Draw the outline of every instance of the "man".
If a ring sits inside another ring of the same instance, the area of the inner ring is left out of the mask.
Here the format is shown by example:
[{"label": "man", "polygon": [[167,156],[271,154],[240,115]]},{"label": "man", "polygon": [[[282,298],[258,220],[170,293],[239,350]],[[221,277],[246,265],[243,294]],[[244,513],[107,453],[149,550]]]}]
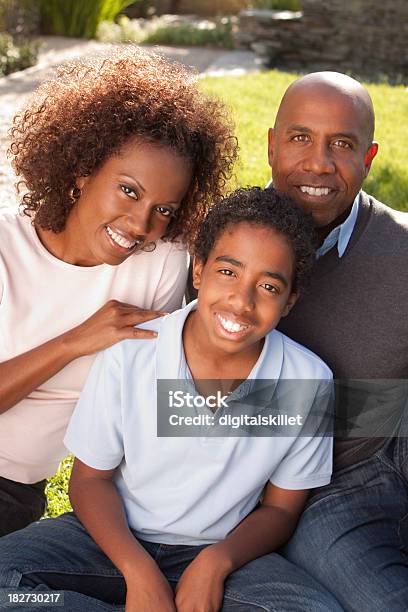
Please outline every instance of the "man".
[{"label": "man", "polygon": [[408,299],[408,214],[392,210],[360,190],[378,149],[374,140],[374,111],[368,92],[354,79],[338,73],[322,72],[307,75],[294,82],[285,93],[277,114],[274,128],[269,130],[269,155],[274,187],[294,200],[314,218],[320,245],[309,291],[281,323],[279,329],[315,352],[328,363],[338,381],[338,432],[335,447],[335,472],[331,484],[319,489],[312,495],[295,533],[285,550],[287,558],[300,565],[330,590],[347,610],[401,612],[408,609],[408,440],[404,411],[408,373],[408,318],[404,312]]}]

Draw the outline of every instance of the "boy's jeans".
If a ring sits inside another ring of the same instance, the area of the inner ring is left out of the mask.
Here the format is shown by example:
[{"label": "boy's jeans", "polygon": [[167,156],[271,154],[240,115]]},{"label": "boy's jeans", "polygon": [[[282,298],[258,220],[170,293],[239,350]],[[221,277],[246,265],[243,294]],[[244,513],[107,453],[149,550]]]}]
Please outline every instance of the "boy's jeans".
[{"label": "boy's jeans", "polygon": [[[65,604],[62,612],[81,612],[123,610],[126,592],[125,583],[122,576],[94,542],[73,514],[69,513],[57,518],[40,521],[22,530],[0,539],[0,592],[3,602],[10,591],[17,588],[20,593],[64,590]],[[234,573],[226,581],[222,611],[241,612],[259,611],[290,612],[341,612],[342,608],[315,580],[277,554],[273,553],[255,560]],[[140,542],[155,560],[174,588],[183,571],[203,547],[197,546],[166,545]],[[9,609],[1,602],[0,609],[26,610],[28,604],[15,604]],[[59,607],[43,605],[38,606],[42,612],[57,612]]]},{"label": "boy's jeans", "polygon": [[285,549],[285,557],[303,568],[335,595],[339,602],[350,612],[407,612],[408,605],[408,437],[399,437],[391,440],[372,457],[337,473],[330,484],[317,490],[312,495],[295,532]]}]

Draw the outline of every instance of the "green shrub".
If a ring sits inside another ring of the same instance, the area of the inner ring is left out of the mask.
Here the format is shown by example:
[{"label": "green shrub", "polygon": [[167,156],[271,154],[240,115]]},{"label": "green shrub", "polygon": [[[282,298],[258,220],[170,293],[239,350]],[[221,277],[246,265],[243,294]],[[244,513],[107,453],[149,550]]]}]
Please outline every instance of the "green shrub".
[{"label": "green shrub", "polygon": [[284,10],[297,11],[301,10],[301,0],[256,0],[255,4],[257,8],[279,10]]},{"label": "green shrub", "polygon": [[12,36],[6,33],[0,33],[0,76],[5,76],[16,71],[22,70],[35,64],[37,60],[39,47],[40,45],[39,41],[31,40],[23,41],[17,44],[13,40]]},{"label": "green shrub", "polygon": [[144,42],[147,44],[172,45],[189,46],[210,46],[228,48],[233,48],[232,25],[231,21],[224,18],[224,20],[218,20],[213,27],[200,27],[194,24],[188,23],[163,26],[159,27],[145,38]]},{"label": "green shrub", "polygon": [[93,38],[97,31],[99,24],[104,21],[112,22],[119,13],[136,0],[40,0],[40,7],[43,24],[48,33],[74,37],[89,38]]},{"label": "green shrub", "polygon": [[39,10],[38,5],[30,0],[0,0],[0,32],[5,32],[13,35],[13,40],[19,42],[32,36],[38,34],[39,20]]},{"label": "green shrub", "polygon": [[98,27],[97,38],[105,42],[131,42],[162,45],[197,46],[210,46],[226,48],[233,48],[233,38],[232,34],[233,24],[232,20],[226,17],[220,18],[215,21],[199,20],[193,22],[168,16],[157,17],[149,20],[139,19],[131,19],[121,16],[117,24],[104,22]]},{"label": "green shrub", "polygon": [[72,468],[73,460],[73,456],[71,455],[62,461],[59,471],[55,476],[49,480],[45,491],[48,499],[48,505],[44,517],[49,518],[58,516],[63,513],[71,510],[69,499],[67,493],[69,480]]}]

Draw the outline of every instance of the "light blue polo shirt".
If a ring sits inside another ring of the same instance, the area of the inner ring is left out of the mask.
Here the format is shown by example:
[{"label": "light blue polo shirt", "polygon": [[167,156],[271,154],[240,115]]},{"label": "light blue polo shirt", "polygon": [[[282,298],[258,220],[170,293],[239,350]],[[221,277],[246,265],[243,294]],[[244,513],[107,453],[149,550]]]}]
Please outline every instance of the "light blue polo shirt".
[{"label": "light blue polo shirt", "polygon": [[[158,338],[153,340],[125,340],[102,352],[97,356],[66,433],[65,444],[82,462],[96,469],[105,470],[116,468],[115,481],[123,501],[129,525],[140,539],[167,544],[199,545],[215,542],[225,538],[255,507],[267,482],[288,489],[306,489],[330,483],[332,467],[332,437],[306,437],[263,437],[157,437],[157,379],[185,379],[187,369],[182,342],[182,332],[186,316],[197,305],[194,301],[186,307],[162,318],[143,324],[146,328],[158,331]],[[245,395],[257,379],[310,379],[315,381],[314,392],[302,400],[304,411],[312,410],[318,396],[326,394],[333,374],[323,361],[307,349],[275,330],[266,336],[262,352],[247,380],[234,392],[236,396]]]}]

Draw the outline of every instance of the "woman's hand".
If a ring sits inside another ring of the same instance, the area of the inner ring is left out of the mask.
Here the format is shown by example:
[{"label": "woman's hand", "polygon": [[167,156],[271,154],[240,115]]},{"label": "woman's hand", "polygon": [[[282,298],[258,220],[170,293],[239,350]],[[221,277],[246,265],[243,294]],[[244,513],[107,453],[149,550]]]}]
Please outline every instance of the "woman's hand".
[{"label": "woman's hand", "polygon": [[144,310],[133,305],[114,300],[110,300],[90,317],[81,324],[65,334],[65,339],[68,347],[78,357],[91,354],[109,347],[121,340],[134,338],[149,339],[157,336],[156,332],[148,330],[135,328],[134,326],[159,317],[167,313],[150,310]]},{"label": "woman's hand", "polygon": [[6,411],[23,399],[76,358],[94,353],[110,346],[123,339],[132,338],[154,338],[157,334],[153,331],[138,329],[133,326],[161,316],[167,313],[149,310],[144,310],[132,305],[111,300],[80,325],[45,343],[29,351],[0,364],[0,414]]}]

